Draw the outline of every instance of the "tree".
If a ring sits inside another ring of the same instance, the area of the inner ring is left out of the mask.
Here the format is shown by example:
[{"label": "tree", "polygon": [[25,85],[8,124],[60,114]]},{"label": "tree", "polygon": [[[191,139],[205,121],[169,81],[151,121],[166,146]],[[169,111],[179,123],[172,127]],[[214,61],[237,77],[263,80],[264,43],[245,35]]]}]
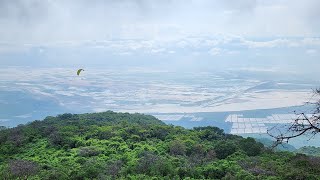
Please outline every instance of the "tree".
[{"label": "tree", "polygon": [[140,154],[141,158],[139,159],[136,167],[136,171],[141,174],[146,174],[151,175],[153,170],[154,170],[154,166],[157,162],[159,160],[159,156],[151,152],[146,151]]},{"label": "tree", "polygon": [[106,169],[107,174],[111,175],[114,178],[116,178],[119,174],[123,165],[123,162],[120,160],[116,160],[116,161],[108,163],[107,166],[107,171]]},{"label": "tree", "polygon": [[87,159],[87,160],[82,166],[80,171],[77,171],[73,178],[69,178],[71,179],[92,179],[97,178],[100,174],[100,173],[104,171],[105,163],[100,160],[97,158],[89,158],[91,159]]},{"label": "tree", "polygon": [[62,138],[61,133],[57,132],[54,132],[50,134],[48,140],[49,138],[49,141],[52,145],[57,146],[62,146],[63,144],[63,136]]},{"label": "tree", "polygon": [[175,156],[179,155],[183,155],[181,156],[185,155],[186,151],[186,145],[182,142],[178,140],[173,140],[175,141],[171,142],[169,149],[170,154]]},{"label": "tree", "polygon": [[[300,113],[294,112],[297,116],[297,118],[293,120],[293,122],[283,128],[276,127],[276,126],[269,130],[268,129],[268,134],[272,137],[276,139],[276,144],[275,142],[274,147],[285,142],[289,143],[288,142],[290,139],[298,137],[302,135],[310,134],[314,136],[320,132],[320,89],[315,89],[314,94],[311,99],[313,99],[316,101],[307,102],[307,104],[310,104],[313,108],[313,110],[309,113],[311,114],[304,112]],[[277,131],[278,133],[274,132]]]},{"label": "tree", "polygon": [[86,157],[90,157],[99,155],[101,153],[100,150],[93,146],[88,146],[90,147],[80,147],[79,150],[79,156]]},{"label": "tree", "polygon": [[25,137],[23,133],[22,127],[18,127],[20,126],[17,127],[13,129],[11,129],[10,134],[8,138],[14,145],[14,146],[19,147],[20,147],[24,144],[25,138]]},{"label": "tree", "polygon": [[245,153],[249,156],[254,156],[258,155],[262,152],[264,145],[261,143],[255,141],[255,139],[249,137],[245,139],[241,139],[240,142],[240,148],[245,151]]},{"label": "tree", "polygon": [[215,146],[215,150],[217,158],[222,159],[224,159],[230,155],[236,152],[237,150],[237,146],[233,143],[228,141],[226,142],[222,141],[220,142]]},{"label": "tree", "polygon": [[12,175],[16,177],[27,179],[29,178],[27,177],[34,174],[38,171],[38,167],[36,163],[31,161],[23,160],[13,160],[9,162],[9,170]]},{"label": "tree", "polygon": [[3,130],[8,129],[4,126],[0,126],[0,131]]}]

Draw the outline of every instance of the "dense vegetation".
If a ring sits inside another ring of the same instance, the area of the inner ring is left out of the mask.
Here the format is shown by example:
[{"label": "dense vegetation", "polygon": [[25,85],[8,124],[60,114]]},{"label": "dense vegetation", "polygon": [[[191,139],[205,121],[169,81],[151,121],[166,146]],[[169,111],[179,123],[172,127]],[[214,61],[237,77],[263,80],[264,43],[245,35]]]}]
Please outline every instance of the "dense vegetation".
[{"label": "dense vegetation", "polygon": [[308,146],[304,146],[306,147],[302,147],[295,151],[296,152],[303,154],[309,155],[312,156],[320,156],[320,147]]},{"label": "dense vegetation", "polygon": [[243,180],[266,179],[320,179],[320,158],[286,152],[273,152],[251,138],[243,138],[238,136],[226,134],[220,129],[213,127],[201,127],[190,130],[175,126],[166,125],[152,116],[138,114],[116,113],[110,112],[77,115],[71,114],[65,114],[54,117],[48,117],[41,121],[37,121],[9,129],[1,129],[0,134],[0,179],[149,179],[239,179]]}]

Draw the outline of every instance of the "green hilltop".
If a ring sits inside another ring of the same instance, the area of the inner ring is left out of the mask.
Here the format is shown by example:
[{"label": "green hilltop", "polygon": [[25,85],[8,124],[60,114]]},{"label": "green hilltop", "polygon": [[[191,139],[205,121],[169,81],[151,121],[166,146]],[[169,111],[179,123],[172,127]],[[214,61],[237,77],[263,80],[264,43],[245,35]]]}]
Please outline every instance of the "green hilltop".
[{"label": "green hilltop", "polygon": [[0,130],[0,179],[119,179],[169,179],[222,179],[229,180],[236,179],[245,180],[266,179],[270,180],[283,179],[320,179],[320,158],[287,152],[274,152],[252,138],[245,138],[224,133],[221,129],[214,127],[200,127],[192,129],[187,129],[177,126],[167,125],[150,115],[108,112],[101,113],[81,114],[63,114],[56,117],[48,117],[41,121],[36,121],[13,128]]}]

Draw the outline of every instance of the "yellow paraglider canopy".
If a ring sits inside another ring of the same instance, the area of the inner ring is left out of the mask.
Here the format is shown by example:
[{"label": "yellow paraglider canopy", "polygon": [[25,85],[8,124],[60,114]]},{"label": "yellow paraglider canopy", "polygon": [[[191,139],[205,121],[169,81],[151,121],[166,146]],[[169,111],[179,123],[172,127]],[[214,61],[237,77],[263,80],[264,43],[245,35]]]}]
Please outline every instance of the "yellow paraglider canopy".
[{"label": "yellow paraglider canopy", "polygon": [[77,72],[78,77],[83,70],[84,72],[84,69],[79,69]]}]

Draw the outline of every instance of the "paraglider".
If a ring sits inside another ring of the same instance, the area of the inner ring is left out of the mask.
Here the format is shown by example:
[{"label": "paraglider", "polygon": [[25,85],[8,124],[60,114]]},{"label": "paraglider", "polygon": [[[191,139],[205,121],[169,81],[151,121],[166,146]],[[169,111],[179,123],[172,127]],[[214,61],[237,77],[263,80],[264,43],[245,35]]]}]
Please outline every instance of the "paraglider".
[{"label": "paraglider", "polygon": [[77,72],[78,77],[83,70],[84,72],[84,69],[79,69]]}]

